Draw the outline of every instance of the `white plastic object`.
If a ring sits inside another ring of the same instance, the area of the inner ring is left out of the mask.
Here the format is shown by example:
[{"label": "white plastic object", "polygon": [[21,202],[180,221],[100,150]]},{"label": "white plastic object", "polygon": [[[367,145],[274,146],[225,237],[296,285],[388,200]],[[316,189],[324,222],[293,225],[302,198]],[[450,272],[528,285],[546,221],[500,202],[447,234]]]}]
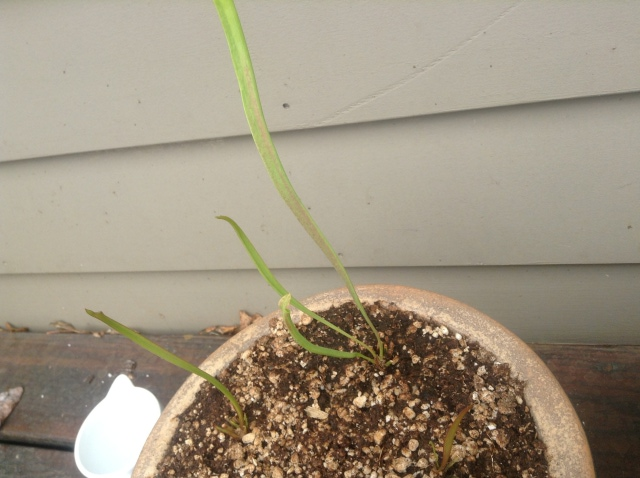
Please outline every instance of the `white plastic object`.
[{"label": "white plastic object", "polygon": [[75,441],[74,454],[76,464],[81,473],[88,478],[130,478],[131,474],[144,444],[148,436],[160,415],[161,409],[159,402],[151,392],[143,388],[135,387],[126,375],[119,375],[112,384],[107,395],[90,413],[81,426]]}]

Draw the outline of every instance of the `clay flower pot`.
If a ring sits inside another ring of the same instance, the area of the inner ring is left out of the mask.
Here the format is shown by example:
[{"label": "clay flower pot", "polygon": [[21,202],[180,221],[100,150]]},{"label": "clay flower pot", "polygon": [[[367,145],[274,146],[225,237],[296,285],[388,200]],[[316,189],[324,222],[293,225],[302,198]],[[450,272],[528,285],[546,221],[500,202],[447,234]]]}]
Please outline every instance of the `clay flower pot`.
[{"label": "clay flower pot", "polygon": [[[497,357],[498,361],[510,364],[512,372],[526,383],[524,395],[536,423],[538,434],[546,446],[550,473],[554,478],[595,478],[595,473],[587,440],[579,420],[570,402],[557,381],[541,360],[527,345],[497,322],[472,308],[449,298],[431,292],[400,286],[371,285],[356,288],[363,303],[381,301],[394,304],[399,308],[424,317],[428,317],[476,342]],[[146,443],[133,474],[134,478],[150,478],[155,476],[157,466],[166,452],[171,453],[169,443],[178,425],[177,417],[191,404],[202,382],[199,377],[191,376],[182,386],[167,406]],[[269,332],[269,320],[277,314],[273,313],[231,338],[201,364],[201,368],[214,376],[225,368],[237,355],[251,347],[256,340]],[[303,302],[310,310],[320,311],[351,300],[345,288],[317,294]],[[294,310],[292,314],[295,320],[299,320],[300,313]]]}]

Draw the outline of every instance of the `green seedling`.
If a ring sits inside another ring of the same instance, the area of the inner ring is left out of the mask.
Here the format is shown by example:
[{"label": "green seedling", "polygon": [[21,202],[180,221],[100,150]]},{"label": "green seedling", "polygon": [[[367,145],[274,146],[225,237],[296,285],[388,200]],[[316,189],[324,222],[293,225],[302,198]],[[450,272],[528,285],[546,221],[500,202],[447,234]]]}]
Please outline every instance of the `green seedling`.
[{"label": "green seedling", "polygon": [[[281,283],[277,280],[245,233],[235,221],[225,216],[217,216],[217,218],[228,222],[233,228],[261,275],[266,281],[281,297],[280,305],[287,328],[296,342],[311,353],[341,358],[361,358],[378,365],[382,364],[383,357],[376,354],[375,350],[347,332],[307,308],[290,294]],[[302,312],[352,341],[368,353],[368,356],[358,352],[347,352],[318,346],[312,343],[301,334],[291,319],[289,308],[290,304]],[[284,297],[288,297],[284,303]]]},{"label": "green seedling", "polygon": [[[449,463],[452,448],[456,433],[464,416],[470,411],[473,406],[473,402],[461,410],[450,426],[445,437],[443,448],[443,455],[442,460],[437,470],[439,472],[444,472],[456,462]],[[436,456],[435,446],[432,442],[432,447]],[[437,460],[435,465],[438,465]]]},{"label": "green seedling", "polygon": [[[384,364],[384,346],[379,334],[367,314],[355,290],[354,285],[336,253],[296,193],[283,167],[267,126],[263,113],[251,60],[239,17],[233,0],[213,0],[224,30],[238,82],[243,106],[251,133],[259,153],[276,188],[297,219],[327,257],[344,281],[356,305],[375,337],[377,351],[343,330],[308,309],[290,295],[286,289],[278,282],[237,224],[227,217],[221,217],[233,226],[265,279],[284,299],[281,303],[286,326],[296,341],[310,352],[342,358],[362,358],[376,364]],[[102,313],[87,310],[88,314],[101,321],[139,345],[167,361],[207,380],[227,398],[236,412],[236,418],[217,428],[222,432],[235,436],[241,436],[246,433],[248,424],[246,416],[234,395],[217,379],[159,346],[148,339]],[[297,329],[290,316],[289,304],[338,333],[343,335],[360,347],[367,355],[354,351],[342,351],[321,347],[308,341]]]},{"label": "green seedling", "polygon": [[323,252],[343,280],[352,297],[354,302],[376,339],[379,361],[384,359],[384,345],[378,332],[369,317],[357,294],[349,275],[334,249],[321,230],[291,184],[272,139],[264,116],[251,59],[241,23],[233,0],[213,0],[223,27],[240,90],[243,107],[253,139],[266,168],[278,192],[305,230]]},{"label": "green seedling", "polygon": [[220,426],[216,426],[217,430],[234,437],[241,437],[248,432],[248,423],[247,418],[243,410],[235,396],[229,391],[227,387],[214,377],[188,362],[175,355],[143,336],[122,324],[100,312],[96,312],[85,309],[89,315],[99,320],[140,346],[164,360],[189,372],[197,375],[205,379],[225,396],[232,406],[236,414],[235,419],[228,419],[226,424]]},{"label": "green seedling", "polygon": [[[238,81],[243,107],[253,139],[270,177],[282,198],[306,231],[324,253],[343,280],[355,304],[375,337],[376,344],[375,349],[306,308],[287,291],[276,279],[238,225],[228,217],[219,217],[232,225],[264,278],[281,296],[280,305],[286,326],[294,339],[307,350],[313,353],[343,358],[362,358],[380,366],[386,365],[384,361],[384,345],[379,333],[371,321],[346,270],[334,249],[322,232],[294,189],[285,171],[271,137],[263,112],[251,59],[239,17],[233,0],[213,0],[227,40],[234,69]],[[237,417],[218,429],[233,436],[240,436],[247,431],[247,419],[236,398],[220,381],[195,366],[172,354],[146,338],[102,313],[87,310],[88,314],[106,324],[159,357],[207,380],[227,398],[236,412]],[[365,352],[335,350],[313,344],[301,334],[291,319],[289,306],[294,307],[352,341]]]},{"label": "green seedling", "polygon": [[315,354],[329,356],[337,358],[354,358],[359,356],[365,358],[367,358],[356,352],[348,352],[324,347],[316,345],[307,340],[299,331],[296,327],[291,318],[289,306],[292,300],[291,294],[287,294],[280,299],[279,306],[286,326],[295,341],[308,351]]}]

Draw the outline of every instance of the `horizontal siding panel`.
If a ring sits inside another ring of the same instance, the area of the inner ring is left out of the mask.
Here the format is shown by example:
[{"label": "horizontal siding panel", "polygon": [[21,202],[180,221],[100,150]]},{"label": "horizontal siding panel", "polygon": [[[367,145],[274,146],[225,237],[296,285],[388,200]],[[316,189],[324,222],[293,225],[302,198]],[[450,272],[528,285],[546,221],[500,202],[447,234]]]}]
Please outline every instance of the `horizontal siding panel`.
[{"label": "horizontal siding panel", "polygon": [[[530,342],[558,342],[640,344],[639,312],[640,308],[640,266],[562,266],[353,269],[352,274],[356,283],[396,283],[435,291],[462,301],[484,312]],[[0,276],[0,324],[8,321],[17,326],[28,326],[36,330],[52,330],[51,321],[64,320],[81,329],[102,330],[102,325],[84,314],[84,307],[100,310],[143,332],[194,333],[208,326],[237,323],[239,309],[265,314],[277,308],[277,297],[255,271],[206,271],[173,273],[34,275]],[[331,269],[275,271],[282,283],[300,298],[339,286],[339,280]]]},{"label": "horizontal siding panel", "polygon": [[[640,2],[474,2],[403,1],[401,9],[395,2],[291,1],[280,2],[238,1],[254,57],[267,114],[274,130],[281,131],[373,121],[489,107],[635,91],[640,91]],[[0,3],[0,161],[242,135],[247,132],[222,34],[210,1],[98,2],[26,0]]]},{"label": "horizontal siding panel", "polygon": [[[284,161],[299,192],[349,266],[366,267],[637,263],[640,256],[640,93],[482,110],[339,127],[312,129],[275,135]],[[225,213],[243,225],[272,268],[323,268],[327,263],[276,196],[249,137],[0,163],[0,274],[225,270],[252,267],[230,228],[213,216]]]}]

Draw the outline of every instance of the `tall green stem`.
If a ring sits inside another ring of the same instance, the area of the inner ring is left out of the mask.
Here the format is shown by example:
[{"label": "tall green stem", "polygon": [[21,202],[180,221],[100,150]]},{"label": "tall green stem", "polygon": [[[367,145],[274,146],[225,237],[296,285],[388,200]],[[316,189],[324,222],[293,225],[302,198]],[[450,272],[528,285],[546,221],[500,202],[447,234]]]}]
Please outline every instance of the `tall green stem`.
[{"label": "tall green stem", "polygon": [[234,68],[238,82],[244,109],[252,136],[260,155],[271,178],[278,191],[297,219],[328,259],[343,280],[361,314],[376,337],[380,357],[384,356],[384,347],[378,332],[371,321],[359,298],[352,282],[338,255],[318,226],[301,200],[290,182],[271,137],[263,112],[251,59],[239,17],[233,0],[213,0],[222,24],[229,47]]}]

